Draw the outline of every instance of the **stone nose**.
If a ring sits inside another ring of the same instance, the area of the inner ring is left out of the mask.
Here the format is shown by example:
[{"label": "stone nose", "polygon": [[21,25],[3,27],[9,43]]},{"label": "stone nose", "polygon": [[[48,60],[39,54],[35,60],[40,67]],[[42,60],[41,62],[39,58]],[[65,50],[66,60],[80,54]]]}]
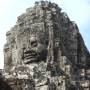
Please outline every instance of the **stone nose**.
[{"label": "stone nose", "polygon": [[38,43],[36,40],[34,40],[30,42],[30,46],[31,48],[36,47],[37,47]]},{"label": "stone nose", "polygon": [[30,46],[23,51],[26,53],[31,53],[33,51],[31,47]]}]

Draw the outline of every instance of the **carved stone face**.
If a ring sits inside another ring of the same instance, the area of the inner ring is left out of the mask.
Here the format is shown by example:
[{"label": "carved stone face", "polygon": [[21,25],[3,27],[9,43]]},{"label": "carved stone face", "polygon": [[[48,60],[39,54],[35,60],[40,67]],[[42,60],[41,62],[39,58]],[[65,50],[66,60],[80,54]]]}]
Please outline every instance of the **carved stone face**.
[{"label": "carved stone face", "polygon": [[30,39],[29,40],[29,46],[30,47],[26,48],[24,46],[23,51],[24,63],[27,64],[28,64],[41,61],[45,61],[46,60],[47,52],[47,47],[45,43],[45,39],[42,43],[41,40],[44,38],[40,38],[35,35],[31,35]]}]

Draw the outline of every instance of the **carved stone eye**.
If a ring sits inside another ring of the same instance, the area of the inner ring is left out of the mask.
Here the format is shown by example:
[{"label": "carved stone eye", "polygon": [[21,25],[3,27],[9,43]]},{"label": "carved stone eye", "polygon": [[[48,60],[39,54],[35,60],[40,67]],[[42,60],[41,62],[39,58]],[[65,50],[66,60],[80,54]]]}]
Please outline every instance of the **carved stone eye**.
[{"label": "carved stone eye", "polygon": [[38,43],[36,39],[35,41],[31,41],[31,47],[37,47]]}]

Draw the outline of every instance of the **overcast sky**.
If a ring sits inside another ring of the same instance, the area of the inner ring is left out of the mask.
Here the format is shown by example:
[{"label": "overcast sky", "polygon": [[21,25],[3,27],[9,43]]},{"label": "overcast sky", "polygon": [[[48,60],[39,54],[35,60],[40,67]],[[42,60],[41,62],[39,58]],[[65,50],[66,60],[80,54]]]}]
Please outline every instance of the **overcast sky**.
[{"label": "overcast sky", "polygon": [[[0,0],[0,68],[3,68],[4,55],[3,54],[3,47],[6,41],[6,37],[5,35],[8,30],[10,30],[10,28],[14,26],[17,20],[17,17],[21,14],[25,12],[26,8],[33,6],[35,1],[37,1],[35,0]],[[71,20],[76,22],[83,37],[86,45],[90,52],[90,34],[89,36],[90,32],[90,0],[48,0],[56,3],[60,6],[58,7],[61,7],[64,12],[66,12]],[[38,1],[40,0],[37,0]]]}]

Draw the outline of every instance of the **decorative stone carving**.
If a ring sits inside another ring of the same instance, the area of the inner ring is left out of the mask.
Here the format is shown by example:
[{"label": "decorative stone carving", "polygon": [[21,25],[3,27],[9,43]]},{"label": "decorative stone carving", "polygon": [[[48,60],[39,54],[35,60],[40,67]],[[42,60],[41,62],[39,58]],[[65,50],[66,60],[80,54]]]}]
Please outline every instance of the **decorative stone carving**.
[{"label": "decorative stone carving", "polygon": [[[84,44],[81,38],[78,28],[75,23],[71,21],[65,13],[61,12],[61,9],[56,4],[46,1],[42,1],[40,2],[36,2],[34,7],[32,8],[28,8],[25,13],[18,17],[17,24],[6,34],[7,38],[7,42],[4,47],[4,60],[5,68],[4,66],[5,74],[4,72],[5,79],[11,87],[14,90],[79,90],[79,85],[76,84],[79,79],[78,76],[78,72],[80,68],[78,65],[79,60],[83,58],[84,62],[89,54],[87,50],[85,46],[83,49]],[[82,55],[77,53],[81,52],[83,56],[81,58],[80,55]],[[71,88],[72,86],[76,88],[72,89]],[[79,49],[79,43],[81,47]],[[87,54],[83,53],[87,52]],[[72,83],[70,82],[74,82],[74,84]],[[82,66],[84,65],[83,63]]]}]

